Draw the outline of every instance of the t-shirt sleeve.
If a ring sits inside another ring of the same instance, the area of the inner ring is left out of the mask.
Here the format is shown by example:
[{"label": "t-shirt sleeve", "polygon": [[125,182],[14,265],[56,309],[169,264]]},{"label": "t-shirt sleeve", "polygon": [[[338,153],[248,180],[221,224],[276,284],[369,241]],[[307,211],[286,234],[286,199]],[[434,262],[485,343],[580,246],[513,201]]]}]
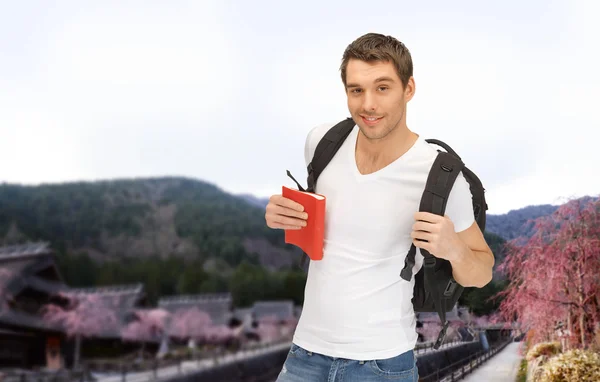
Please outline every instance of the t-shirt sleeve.
[{"label": "t-shirt sleeve", "polygon": [[315,150],[317,145],[321,139],[325,134],[335,123],[325,123],[314,127],[308,132],[305,143],[304,157],[305,161],[305,166],[308,166],[314,155]]},{"label": "t-shirt sleeve", "polygon": [[450,218],[454,225],[456,232],[460,232],[469,228],[475,221],[471,194],[469,184],[461,172],[457,177],[448,198],[445,214]]},{"label": "t-shirt sleeve", "polygon": [[314,154],[315,149],[312,145],[312,136],[314,133],[315,127],[308,132],[305,143],[304,157],[305,161],[305,166],[308,166]]}]

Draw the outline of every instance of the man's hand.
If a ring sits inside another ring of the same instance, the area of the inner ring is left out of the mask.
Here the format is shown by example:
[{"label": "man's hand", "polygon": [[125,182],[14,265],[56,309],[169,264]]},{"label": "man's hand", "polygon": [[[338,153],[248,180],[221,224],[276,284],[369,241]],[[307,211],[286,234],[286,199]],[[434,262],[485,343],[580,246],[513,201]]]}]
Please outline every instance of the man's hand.
[{"label": "man's hand", "polygon": [[268,227],[273,229],[296,230],[301,229],[306,226],[308,216],[306,212],[304,212],[304,207],[300,204],[279,194],[271,196],[265,212],[265,219]]},{"label": "man's hand", "polygon": [[[448,216],[441,216],[426,212],[417,212],[414,216],[415,222],[412,228],[411,237],[415,246],[426,250],[436,257],[452,261],[459,256],[465,245],[460,239],[455,230],[454,225]],[[427,242],[418,240],[418,239],[425,240]]]}]

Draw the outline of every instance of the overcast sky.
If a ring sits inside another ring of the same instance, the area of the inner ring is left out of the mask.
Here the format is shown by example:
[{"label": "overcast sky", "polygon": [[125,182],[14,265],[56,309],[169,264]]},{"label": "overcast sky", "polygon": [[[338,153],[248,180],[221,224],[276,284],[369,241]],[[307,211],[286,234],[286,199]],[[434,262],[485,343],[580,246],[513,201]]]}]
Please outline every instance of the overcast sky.
[{"label": "overcast sky", "polygon": [[367,32],[390,34],[404,42],[411,52],[415,66],[416,96],[408,105],[408,127],[426,138],[439,138],[449,143],[481,178],[487,190],[489,213],[502,213],[531,204],[560,203],[566,198],[600,194],[600,179],[598,167],[600,63],[600,1],[505,1],[501,2],[461,1],[296,1],[60,1],[0,1],[0,182],[31,184],[170,175],[180,175],[209,181],[229,192],[267,196],[281,191],[281,185],[295,186],[285,173],[287,168],[306,185],[303,152],[306,133],[317,124],[337,121],[349,116],[338,70],[343,50],[354,39]]}]

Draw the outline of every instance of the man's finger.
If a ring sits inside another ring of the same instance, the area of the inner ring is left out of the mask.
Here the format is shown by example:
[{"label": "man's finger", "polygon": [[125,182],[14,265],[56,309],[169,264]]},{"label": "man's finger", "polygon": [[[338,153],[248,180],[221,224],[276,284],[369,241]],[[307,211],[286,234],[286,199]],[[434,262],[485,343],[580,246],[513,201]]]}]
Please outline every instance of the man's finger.
[{"label": "man's finger", "polygon": [[434,235],[428,232],[418,231],[412,231],[411,233],[411,237],[414,239],[418,240],[422,240],[430,242],[432,239]]},{"label": "man's finger", "polygon": [[304,211],[304,207],[303,205],[292,200],[288,198],[282,197],[284,196],[278,196],[280,197],[276,200],[276,204],[280,206],[289,208],[296,211],[300,211],[300,212]]},{"label": "man's finger", "polygon": [[273,220],[275,224],[276,223],[284,225],[297,226],[306,226],[306,220],[294,218],[295,217],[290,217],[283,215],[276,215]]},{"label": "man's finger", "polygon": [[280,215],[294,217],[305,220],[308,218],[308,214],[306,212],[302,212],[286,207],[281,206],[277,206],[275,213],[278,215]]},{"label": "man's finger", "polygon": [[413,243],[416,247],[427,250],[427,251],[433,255],[431,248],[431,244],[427,242],[418,240],[417,239],[413,239]]},{"label": "man's finger", "polygon": [[435,223],[426,222],[420,221],[416,221],[413,225],[412,229],[416,231],[437,232],[439,228],[437,226]]},{"label": "man's finger", "polygon": [[277,229],[292,230],[298,230],[304,228],[296,225],[291,225],[276,223],[274,223],[272,227],[273,228]]},{"label": "man's finger", "polygon": [[439,222],[444,217],[432,213],[419,211],[414,214],[414,219],[419,221],[423,221],[433,223]]}]

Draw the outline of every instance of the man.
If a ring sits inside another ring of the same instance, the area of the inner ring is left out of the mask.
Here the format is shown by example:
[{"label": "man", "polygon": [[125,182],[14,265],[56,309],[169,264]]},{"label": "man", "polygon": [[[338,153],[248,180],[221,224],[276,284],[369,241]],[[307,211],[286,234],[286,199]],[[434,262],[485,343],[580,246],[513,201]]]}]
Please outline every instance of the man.
[{"label": "man", "polygon": [[[370,33],[352,42],[343,53],[341,72],[349,110],[356,125],[337,153],[319,177],[315,191],[327,197],[324,254],[322,261],[310,261],[303,310],[287,357],[277,381],[389,381],[418,381],[418,372],[413,350],[417,340],[415,313],[412,304],[414,276],[409,283],[398,276],[412,242],[435,256],[451,261],[455,280],[463,286],[483,287],[491,280],[494,257],[474,219],[471,195],[468,184],[461,173],[457,179],[448,199],[445,217],[417,212],[430,168],[437,154],[436,148],[408,128],[406,122],[407,104],[415,94],[412,60],[408,49],[393,37]],[[301,205],[275,194],[266,208],[265,220],[272,229],[301,229],[307,216]],[[314,127],[308,134],[305,147],[305,159],[308,166],[318,142],[334,123]],[[423,260],[418,250],[413,275],[419,270]]]}]

